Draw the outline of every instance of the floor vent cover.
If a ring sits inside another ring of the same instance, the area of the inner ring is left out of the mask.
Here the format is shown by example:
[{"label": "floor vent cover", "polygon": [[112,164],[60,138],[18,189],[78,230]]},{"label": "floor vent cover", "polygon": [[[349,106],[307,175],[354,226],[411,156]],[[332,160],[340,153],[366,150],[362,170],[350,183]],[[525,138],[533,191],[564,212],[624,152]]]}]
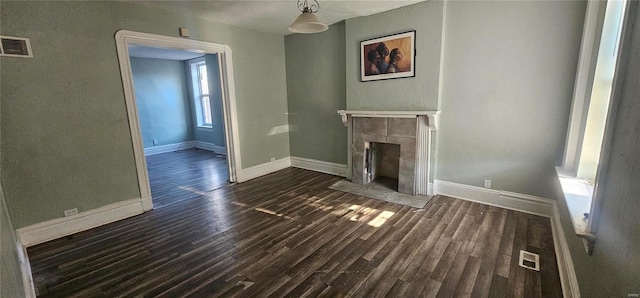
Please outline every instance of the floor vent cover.
[{"label": "floor vent cover", "polygon": [[537,254],[522,250],[520,250],[519,261],[519,266],[529,269],[537,271],[540,271],[540,259],[538,254]]}]

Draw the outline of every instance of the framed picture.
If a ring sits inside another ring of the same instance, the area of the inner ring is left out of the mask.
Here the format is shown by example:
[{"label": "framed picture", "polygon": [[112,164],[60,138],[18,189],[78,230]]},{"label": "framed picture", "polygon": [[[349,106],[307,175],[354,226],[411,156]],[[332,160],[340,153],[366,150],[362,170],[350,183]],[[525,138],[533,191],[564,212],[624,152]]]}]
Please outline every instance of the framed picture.
[{"label": "framed picture", "polygon": [[415,77],[415,36],[416,30],[412,31],[365,40],[360,42],[361,70],[361,81],[367,81],[411,77]]}]

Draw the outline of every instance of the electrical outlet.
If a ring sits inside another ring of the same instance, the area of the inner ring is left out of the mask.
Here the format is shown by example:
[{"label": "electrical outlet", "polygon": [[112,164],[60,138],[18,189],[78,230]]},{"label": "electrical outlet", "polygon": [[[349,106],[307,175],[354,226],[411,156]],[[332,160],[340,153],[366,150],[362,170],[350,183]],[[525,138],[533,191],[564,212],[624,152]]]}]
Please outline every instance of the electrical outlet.
[{"label": "electrical outlet", "polygon": [[76,208],[72,208],[74,209],[65,210],[64,212],[64,216],[66,217],[78,214],[78,209]]},{"label": "electrical outlet", "polygon": [[269,160],[272,162],[273,162],[277,159],[274,157],[273,157]]},{"label": "electrical outlet", "polygon": [[484,186],[486,188],[491,188],[491,185],[492,181],[488,179],[485,179]]},{"label": "electrical outlet", "polygon": [[153,139],[153,141],[152,139],[153,145],[157,145],[158,142],[157,139]]}]

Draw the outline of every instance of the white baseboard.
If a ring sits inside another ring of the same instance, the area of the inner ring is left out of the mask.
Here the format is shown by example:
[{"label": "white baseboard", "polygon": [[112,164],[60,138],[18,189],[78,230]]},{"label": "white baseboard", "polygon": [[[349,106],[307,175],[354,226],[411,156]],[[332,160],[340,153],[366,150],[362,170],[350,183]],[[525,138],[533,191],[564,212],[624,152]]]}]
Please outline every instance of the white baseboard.
[{"label": "white baseboard", "polygon": [[186,141],[188,142],[184,142],[178,143],[165,145],[146,148],[144,148],[144,152],[145,156],[147,156],[171,152],[193,148],[195,147],[195,141]]},{"label": "white baseboard", "polygon": [[212,143],[199,141],[195,141],[195,148],[211,151],[218,154],[227,155],[226,148],[224,147],[218,146]]},{"label": "white baseboard", "polygon": [[142,206],[143,212],[145,212],[153,209],[153,204],[151,196],[143,198],[140,199]]},{"label": "white baseboard", "polygon": [[262,164],[248,168],[244,169],[238,169],[236,174],[237,178],[237,182],[243,182],[278,171],[286,168],[291,167],[291,161],[290,157],[286,157],[275,161]]},{"label": "white baseboard", "polygon": [[553,216],[551,219],[551,224],[555,247],[555,249],[562,288],[563,296],[569,298],[577,298],[581,297],[574,266],[571,255],[562,225],[559,212],[558,205],[554,204]]},{"label": "white baseboard", "polygon": [[212,143],[199,141],[189,141],[178,143],[165,145],[146,148],[144,150],[145,156],[147,156],[159,154],[172,152],[180,150],[195,148],[211,151],[220,154],[226,155],[227,153],[225,147],[218,146]]},{"label": "white baseboard", "polygon": [[555,201],[550,199],[510,192],[495,190],[443,181],[439,180],[434,180],[434,193],[458,198],[498,207],[519,211],[551,218],[553,215],[553,208]]},{"label": "white baseboard", "polygon": [[18,241],[23,247],[28,247],[66,236],[103,225],[143,213],[150,204],[150,199],[135,198],[111,204],[95,209],[79,213],[76,215],[51,220],[25,227],[16,230]]},{"label": "white baseboard", "polygon": [[299,157],[295,157],[291,156],[291,166],[323,173],[344,177],[347,175],[348,168],[346,164],[342,164],[311,159]]}]

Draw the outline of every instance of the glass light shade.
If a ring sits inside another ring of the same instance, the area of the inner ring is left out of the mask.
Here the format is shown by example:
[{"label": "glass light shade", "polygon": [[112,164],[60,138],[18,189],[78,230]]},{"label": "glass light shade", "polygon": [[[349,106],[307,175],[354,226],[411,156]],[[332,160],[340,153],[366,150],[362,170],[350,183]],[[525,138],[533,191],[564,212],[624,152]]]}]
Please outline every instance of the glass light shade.
[{"label": "glass light shade", "polygon": [[297,33],[316,33],[326,31],[329,26],[319,21],[319,20],[314,13],[308,12],[304,12],[299,15],[295,21],[288,27],[289,31]]}]

